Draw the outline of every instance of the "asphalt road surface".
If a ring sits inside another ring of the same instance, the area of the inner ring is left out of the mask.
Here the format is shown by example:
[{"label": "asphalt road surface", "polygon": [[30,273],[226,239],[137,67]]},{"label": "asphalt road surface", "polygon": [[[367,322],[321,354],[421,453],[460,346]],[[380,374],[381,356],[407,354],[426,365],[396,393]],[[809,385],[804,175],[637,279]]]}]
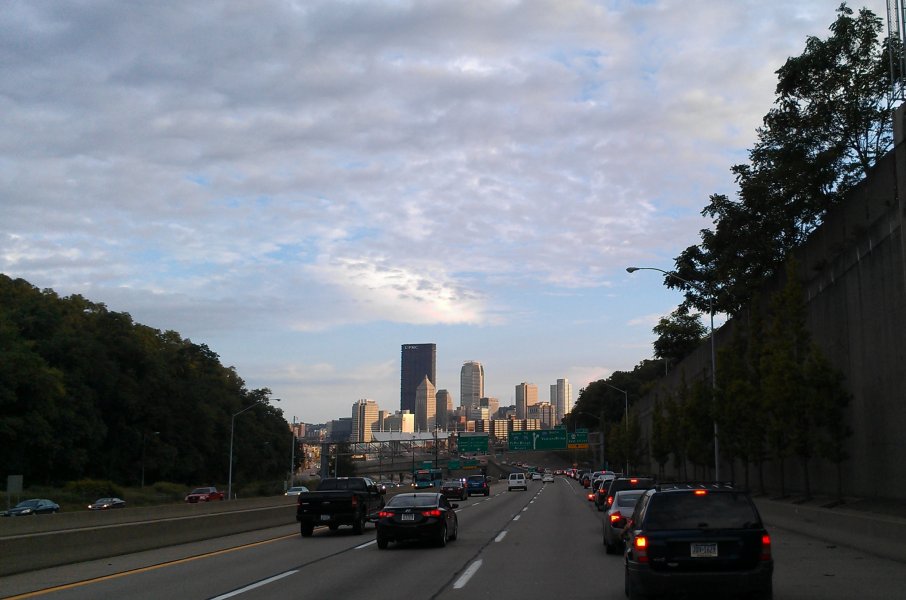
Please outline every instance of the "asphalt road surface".
[{"label": "asphalt road surface", "polygon": [[[319,527],[311,538],[300,538],[297,524],[197,543],[17,575],[0,580],[0,597],[78,600],[106,598],[153,599],[215,599],[260,600],[311,598],[338,599],[425,599],[492,598],[500,600],[624,599],[622,557],[607,555],[601,543],[601,515],[585,497],[583,488],[570,479],[559,477],[552,483],[531,482],[527,492],[507,492],[504,483],[494,484],[490,498],[476,496],[458,503],[459,539],[443,547],[392,544],[388,550],[377,549],[373,525],[362,535],[353,535],[349,527],[333,532]],[[775,562],[774,593],[776,600],[836,600],[906,598],[906,564],[778,529],[771,529]]]}]

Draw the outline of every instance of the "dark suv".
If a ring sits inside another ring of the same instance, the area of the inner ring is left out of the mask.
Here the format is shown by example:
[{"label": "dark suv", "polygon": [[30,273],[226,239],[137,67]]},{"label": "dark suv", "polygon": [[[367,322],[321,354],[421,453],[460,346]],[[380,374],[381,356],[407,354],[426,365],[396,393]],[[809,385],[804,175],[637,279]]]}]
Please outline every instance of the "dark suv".
[{"label": "dark suv", "polygon": [[595,504],[599,511],[605,511],[609,509],[612,504],[616,492],[626,490],[646,490],[655,487],[655,479],[651,477],[636,476],[634,477],[618,477],[602,485],[598,490],[594,498]]},{"label": "dark suv", "polygon": [[748,493],[726,484],[662,484],[646,492],[638,501],[632,516],[625,529],[625,591],[630,600],[638,600],[648,596],[684,591],[691,596],[709,594],[724,598],[746,597],[761,600],[771,599],[773,566],[770,538]]},{"label": "dark suv", "polygon": [[487,476],[483,475],[472,475],[467,478],[466,483],[467,495],[470,496],[474,494],[481,494],[488,497],[490,492],[490,487]]}]

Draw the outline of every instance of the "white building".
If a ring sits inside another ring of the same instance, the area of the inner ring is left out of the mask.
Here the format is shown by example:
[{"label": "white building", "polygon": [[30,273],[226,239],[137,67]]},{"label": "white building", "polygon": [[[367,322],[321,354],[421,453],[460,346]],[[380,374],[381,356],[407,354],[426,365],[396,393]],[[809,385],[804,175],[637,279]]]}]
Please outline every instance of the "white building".
[{"label": "white building", "polygon": [[572,408],[571,395],[571,385],[566,378],[556,380],[558,383],[550,385],[551,393],[550,402],[554,412],[554,426],[559,425],[562,421],[565,415],[569,413]]}]

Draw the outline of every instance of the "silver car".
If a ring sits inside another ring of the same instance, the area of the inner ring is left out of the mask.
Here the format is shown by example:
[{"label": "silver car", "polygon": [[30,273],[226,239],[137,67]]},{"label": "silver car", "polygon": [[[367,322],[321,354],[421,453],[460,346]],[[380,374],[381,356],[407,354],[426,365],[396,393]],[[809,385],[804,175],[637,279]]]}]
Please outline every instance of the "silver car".
[{"label": "silver car", "polygon": [[641,488],[640,490],[625,490],[616,492],[613,502],[606,512],[603,523],[603,543],[608,554],[617,554],[623,547],[622,535],[627,520],[632,514],[637,500],[647,491]]}]

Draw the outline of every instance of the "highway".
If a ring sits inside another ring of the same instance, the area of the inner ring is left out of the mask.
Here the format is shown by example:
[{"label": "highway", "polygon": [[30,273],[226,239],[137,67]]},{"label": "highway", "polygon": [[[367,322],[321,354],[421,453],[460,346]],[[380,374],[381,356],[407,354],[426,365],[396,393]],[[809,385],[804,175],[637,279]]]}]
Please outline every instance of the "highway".
[{"label": "highway", "polygon": [[[387,551],[377,549],[372,525],[363,536],[352,535],[350,527],[333,532],[318,527],[313,537],[302,539],[296,524],[195,543],[11,576],[0,579],[0,597],[70,600],[109,598],[152,599],[228,599],[248,600],[314,598],[425,599],[492,598],[505,600],[544,599],[624,599],[622,557],[606,555],[600,539],[601,514],[584,497],[584,489],[571,479],[559,477],[552,483],[532,482],[528,492],[507,492],[505,483],[494,484],[490,498],[476,496],[459,504],[460,537],[443,548],[414,545],[391,545]],[[775,560],[775,598],[781,600],[901,598],[906,585],[906,564],[770,527]]]}]

